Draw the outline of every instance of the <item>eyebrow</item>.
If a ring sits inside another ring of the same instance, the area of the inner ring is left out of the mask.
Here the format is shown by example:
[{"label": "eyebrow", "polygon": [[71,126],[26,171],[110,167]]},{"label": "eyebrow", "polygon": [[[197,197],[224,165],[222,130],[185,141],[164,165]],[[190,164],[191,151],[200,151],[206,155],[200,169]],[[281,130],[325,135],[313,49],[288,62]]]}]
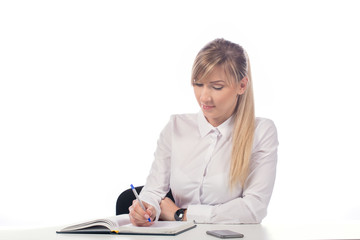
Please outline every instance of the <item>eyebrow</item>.
[{"label": "eyebrow", "polygon": [[218,80],[214,81],[208,82],[213,84],[220,83],[225,83],[225,81],[223,80]]}]

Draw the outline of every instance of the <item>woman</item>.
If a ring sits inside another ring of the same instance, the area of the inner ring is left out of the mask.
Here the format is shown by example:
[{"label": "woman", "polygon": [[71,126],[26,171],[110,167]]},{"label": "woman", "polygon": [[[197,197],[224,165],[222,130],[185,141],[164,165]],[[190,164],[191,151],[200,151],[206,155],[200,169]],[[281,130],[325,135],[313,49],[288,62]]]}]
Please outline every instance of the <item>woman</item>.
[{"label": "woman", "polygon": [[[198,223],[211,223],[215,222],[230,223],[260,223],[265,216],[272,192],[275,179],[278,142],[276,128],[271,120],[260,118],[255,118],[252,83],[249,60],[244,49],[239,45],[223,39],[216,39],[205,46],[198,54],[193,65],[191,80],[196,98],[201,108],[199,114],[192,114],[174,115],[161,133],[151,170],[140,196],[145,206],[145,212],[135,200],[129,210],[130,221],[136,226],[150,226],[155,219],[165,220],[194,220]],[[171,189],[175,202],[164,196]],[[152,221],[148,221],[149,216]]]}]

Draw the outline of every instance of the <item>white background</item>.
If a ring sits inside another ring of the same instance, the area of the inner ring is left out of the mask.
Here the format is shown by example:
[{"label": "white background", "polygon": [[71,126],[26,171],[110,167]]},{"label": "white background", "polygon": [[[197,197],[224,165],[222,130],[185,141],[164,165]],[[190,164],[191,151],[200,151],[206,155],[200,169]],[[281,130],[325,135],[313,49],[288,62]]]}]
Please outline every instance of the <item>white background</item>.
[{"label": "white background", "polygon": [[271,118],[277,125],[280,143],[277,179],[265,222],[305,221],[309,222],[340,221],[360,221],[359,137],[360,133],[359,96],[360,17],[358,5],[356,1],[166,1],[81,1],[77,0],[59,1],[0,1],[0,226],[42,226],[66,224],[81,220],[114,215],[117,196],[131,184],[143,186],[152,161],[158,136],[171,114],[197,112],[198,108],[190,84],[191,67],[195,56],[202,46],[215,38],[222,37],[242,45],[248,51],[252,66],[257,116]]}]

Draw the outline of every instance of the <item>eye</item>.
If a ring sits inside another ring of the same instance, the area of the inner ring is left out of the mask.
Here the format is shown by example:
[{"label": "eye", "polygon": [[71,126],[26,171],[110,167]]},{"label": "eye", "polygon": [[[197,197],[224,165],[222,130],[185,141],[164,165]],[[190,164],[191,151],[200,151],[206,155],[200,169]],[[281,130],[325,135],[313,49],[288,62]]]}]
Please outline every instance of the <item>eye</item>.
[{"label": "eye", "polygon": [[200,87],[202,87],[204,85],[200,83],[193,83],[193,86]]},{"label": "eye", "polygon": [[215,85],[212,87],[216,90],[220,90],[223,89],[224,86],[220,85]]}]

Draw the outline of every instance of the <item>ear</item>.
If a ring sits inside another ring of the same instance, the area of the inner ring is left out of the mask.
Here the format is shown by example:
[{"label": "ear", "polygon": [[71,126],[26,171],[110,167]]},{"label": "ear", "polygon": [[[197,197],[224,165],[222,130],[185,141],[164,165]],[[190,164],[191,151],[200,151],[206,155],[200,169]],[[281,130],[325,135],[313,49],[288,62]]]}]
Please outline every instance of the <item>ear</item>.
[{"label": "ear", "polygon": [[248,77],[246,75],[240,82],[238,86],[237,93],[239,95],[240,95],[244,94],[245,91],[247,86],[248,81]]}]

